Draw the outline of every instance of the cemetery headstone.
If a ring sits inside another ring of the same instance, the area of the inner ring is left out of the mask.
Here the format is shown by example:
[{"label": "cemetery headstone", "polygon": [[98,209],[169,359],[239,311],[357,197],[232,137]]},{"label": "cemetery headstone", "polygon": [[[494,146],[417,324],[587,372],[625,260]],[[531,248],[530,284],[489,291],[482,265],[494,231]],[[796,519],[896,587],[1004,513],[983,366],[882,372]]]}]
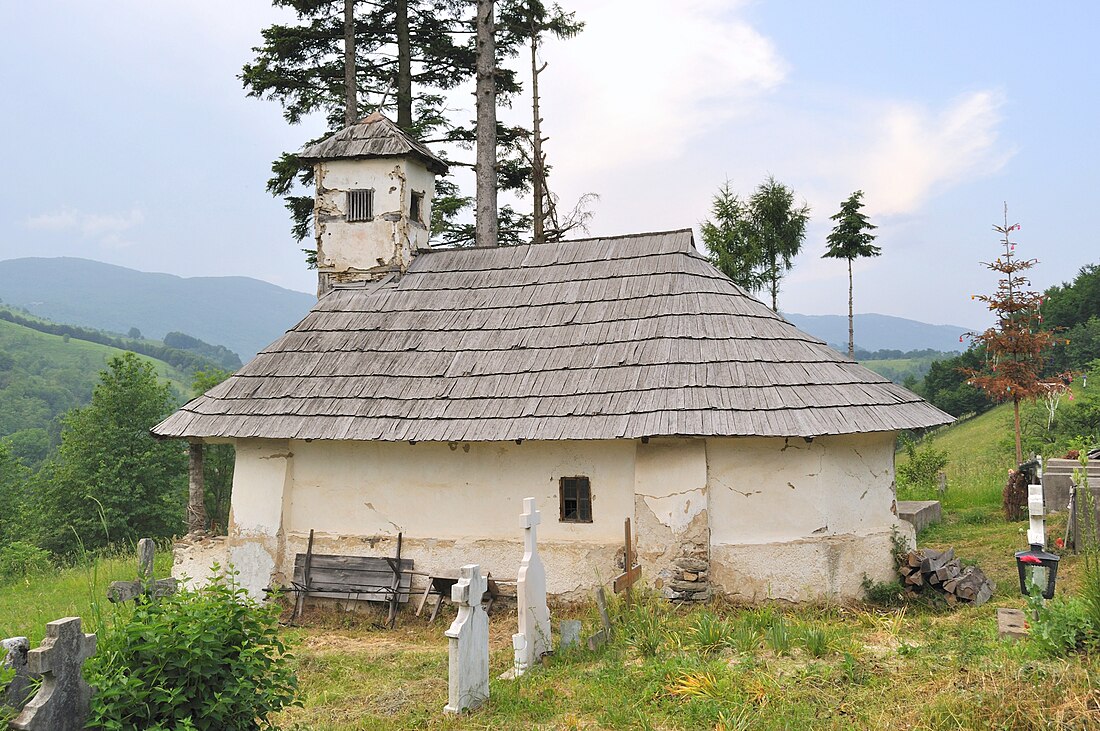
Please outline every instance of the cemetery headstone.
[{"label": "cemetery headstone", "polygon": [[479,564],[462,566],[459,580],[452,589],[452,601],[458,608],[458,615],[444,635],[449,638],[449,700],[443,711],[455,714],[478,708],[489,699],[489,650],[488,617],[481,605],[488,581],[482,576]]},{"label": "cemetery headstone", "polygon": [[577,620],[563,620],[560,624],[560,648],[564,649],[578,645],[580,642],[581,626],[581,622]]},{"label": "cemetery headstone", "polygon": [[16,637],[0,641],[0,647],[4,653],[4,657],[0,667],[13,669],[15,674],[0,700],[11,708],[20,709],[24,706],[29,698],[33,677],[30,673],[27,666],[27,657],[29,649],[29,640],[25,637]]},{"label": "cemetery headstone", "polygon": [[108,599],[114,603],[118,603],[136,600],[142,598],[167,596],[176,592],[177,588],[177,581],[173,578],[155,580],[153,570],[155,545],[151,539],[140,539],[138,543],[138,577],[136,581],[115,581],[110,584],[107,591]]},{"label": "cemetery headstone", "polygon": [[84,728],[89,714],[92,689],[83,679],[82,668],[84,662],[96,653],[96,635],[82,633],[80,617],[70,617],[47,623],[47,635],[40,647],[28,652],[28,671],[42,676],[42,685],[35,697],[25,706],[20,714],[11,724],[11,728],[20,731],[77,731]]},{"label": "cemetery headstone", "polygon": [[534,498],[525,498],[520,523],[524,531],[524,553],[518,573],[517,584],[518,633],[512,637],[515,654],[515,674],[520,675],[553,649],[552,643],[550,617],[546,596],[546,578],[545,569],[538,553],[536,530],[541,521],[541,513],[536,509]]}]

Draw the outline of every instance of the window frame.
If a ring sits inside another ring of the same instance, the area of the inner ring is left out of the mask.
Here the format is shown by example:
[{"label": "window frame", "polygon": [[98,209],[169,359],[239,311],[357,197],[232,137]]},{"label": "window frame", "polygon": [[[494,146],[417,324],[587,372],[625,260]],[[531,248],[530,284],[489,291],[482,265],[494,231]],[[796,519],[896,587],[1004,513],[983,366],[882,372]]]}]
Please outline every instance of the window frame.
[{"label": "window frame", "polygon": [[[368,222],[373,221],[374,217],[375,189],[370,188],[366,189],[353,189],[346,191],[345,205],[346,204],[345,220],[350,223],[361,222]],[[354,202],[356,195],[366,195],[366,216],[362,215],[362,204]]]},{"label": "window frame", "polygon": [[426,197],[424,192],[416,191],[412,191],[410,201],[409,218],[414,221],[420,223],[424,223],[424,205]]},{"label": "window frame", "polygon": [[[559,477],[559,522],[589,524],[593,523],[591,480],[588,476],[581,475]],[[575,501],[575,517],[567,517],[566,506],[567,499]],[[574,493],[572,498],[566,498],[567,482],[574,483],[571,487]],[[585,505],[587,509],[587,517],[585,517]]]}]

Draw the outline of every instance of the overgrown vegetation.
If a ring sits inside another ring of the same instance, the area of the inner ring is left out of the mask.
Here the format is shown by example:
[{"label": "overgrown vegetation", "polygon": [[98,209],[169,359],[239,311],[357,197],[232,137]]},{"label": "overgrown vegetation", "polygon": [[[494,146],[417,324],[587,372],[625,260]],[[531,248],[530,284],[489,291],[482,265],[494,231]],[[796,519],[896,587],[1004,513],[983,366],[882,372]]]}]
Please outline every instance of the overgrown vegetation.
[{"label": "overgrown vegetation", "polygon": [[86,665],[88,681],[98,690],[93,699],[91,723],[95,728],[117,731],[143,729],[233,731],[274,728],[270,716],[295,701],[296,683],[289,655],[278,630],[278,606],[256,604],[231,578],[215,577],[205,588],[117,609],[100,638],[97,656]]}]

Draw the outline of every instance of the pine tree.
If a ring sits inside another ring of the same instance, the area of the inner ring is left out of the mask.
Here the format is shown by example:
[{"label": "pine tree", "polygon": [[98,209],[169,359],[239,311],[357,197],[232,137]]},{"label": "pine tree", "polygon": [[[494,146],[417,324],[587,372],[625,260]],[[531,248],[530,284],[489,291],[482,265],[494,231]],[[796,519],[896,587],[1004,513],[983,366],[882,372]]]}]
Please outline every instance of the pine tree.
[{"label": "pine tree", "polygon": [[759,255],[759,275],[762,286],[770,292],[773,311],[778,312],[777,300],[780,281],[792,267],[794,258],[801,249],[810,212],[809,206],[804,203],[799,207],[795,207],[793,190],[769,176],[755,191],[749,201],[753,234],[756,238]]},{"label": "pine tree", "polygon": [[[473,0],[271,0],[275,5],[295,10],[299,23],[264,28],[262,45],[253,49],[255,60],[245,65],[240,78],[249,95],[279,101],[286,121],[295,124],[308,114],[323,112],[331,132],[376,110],[393,116],[404,130],[426,143],[447,142],[468,150],[475,142],[474,126],[458,124],[447,113],[445,93],[473,81],[476,64]],[[274,162],[267,188],[272,195],[283,197],[292,217],[294,238],[302,242],[310,236],[313,196],[297,193],[313,184],[312,166],[302,164],[293,153],[284,153]],[[472,205],[474,199],[461,193],[452,178],[437,180],[432,223],[433,238],[439,245],[472,245],[475,225],[463,220],[461,213]],[[505,103],[522,89],[514,71],[502,67],[500,61],[517,54],[527,37],[518,33],[511,19],[527,12],[528,0],[500,0],[496,49],[497,63],[493,75],[498,101]],[[497,124],[497,185],[500,190],[523,191],[530,188],[531,166],[518,149],[530,135],[526,129]],[[506,205],[499,210],[501,244],[519,243],[530,226],[531,218]],[[354,53],[347,54],[345,11],[354,11]],[[548,10],[540,5],[542,25],[570,17],[555,6]],[[450,160],[452,167],[472,167],[472,163]],[[346,59],[354,58],[355,70],[347,69]],[[356,89],[348,89],[347,79],[354,78]],[[354,111],[348,109],[352,97],[357,107]]]},{"label": "pine tree", "polygon": [[855,258],[880,256],[882,250],[871,243],[876,237],[869,232],[876,228],[862,212],[862,201],[863,191],[859,190],[853,193],[841,206],[841,210],[829,219],[838,222],[827,238],[828,248],[822,258],[831,258],[846,259],[848,263],[849,291],[848,306],[849,332],[848,357],[854,359],[854,330],[852,262]]},{"label": "pine tree", "polygon": [[1044,393],[1043,376],[1046,350],[1055,342],[1055,333],[1042,329],[1041,294],[1028,289],[1031,281],[1022,274],[1037,264],[1037,259],[1018,259],[1009,234],[1021,228],[1018,223],[1009,226],[1005,204],[1003,225],[994,225],[993,230],[1001,234],[1002,255],[993,262],[983,262],[984,266],[1001,274],[997,289],[992,295],[974,295],[998,316],[995,324],[980,334],[970,333],[974,343],[984,347],[986,355],[985,367],[963,369],[970,384],[981,389],[992,399],[999,402],[1011,400],[1014,408],[1014,433],[1017,465],[1023,462],[1020,422],[1020,403]]},{"label": "pine tree", "polygon": [[701,224],[701,236],[708,250],[711,262],[737,285],[750,292],[757,291],[761,285],[759,274],[760,253],[751,225],[749,208],[731,189],[727,179],[712,200],[711,217]]}]

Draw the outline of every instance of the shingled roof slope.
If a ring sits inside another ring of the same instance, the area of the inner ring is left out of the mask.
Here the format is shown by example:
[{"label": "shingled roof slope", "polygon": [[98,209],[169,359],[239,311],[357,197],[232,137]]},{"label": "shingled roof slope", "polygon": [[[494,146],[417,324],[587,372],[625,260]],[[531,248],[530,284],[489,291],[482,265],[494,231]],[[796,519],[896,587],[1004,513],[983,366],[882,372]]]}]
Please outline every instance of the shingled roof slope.
[{"label": "shingled roof slope", "polygon": [[695,250],[690,230],[509,248],[450,250],[421,254],[398,283],[333,290],[296,326],[223,383],[183,407],[153,430],[159,436],[405,441],[460,441],[604,439],[673,435],[712,436],[806,436],[913,429],[947,423],[951,417],[794,327],[732,283]]},{"label": "shingled roof slope", "polygon": [[411,137],[385,116],[377,111],[334,133],[320,141],[304,148],[297,157],[307,162],[325,160],[409,156],[419,158],[433,172],[440,175],[447,173],[447,163],[432,153],[428,147]]}]

